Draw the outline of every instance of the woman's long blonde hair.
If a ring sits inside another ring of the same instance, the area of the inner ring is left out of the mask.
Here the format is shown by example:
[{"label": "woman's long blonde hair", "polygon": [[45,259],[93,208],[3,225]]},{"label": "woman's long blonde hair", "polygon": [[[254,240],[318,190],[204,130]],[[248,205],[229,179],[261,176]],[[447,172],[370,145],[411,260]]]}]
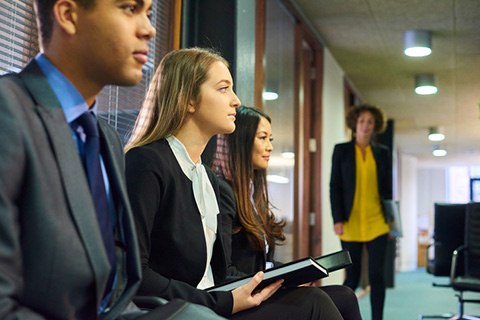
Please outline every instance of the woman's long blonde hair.
[{"label": "woman's long blonde hair", "polygon": [[142,146],[177,133],[183,125],[187,112],[189,104],[192,100],[197,105],[200,101],[200,86],[208,79],[208,71],[213,63],[221,61],[228,67],[227,61],[214,51],[209,49],[195,47],[193,48],[176,50],[169,53],[162,59],[149,86],[145,101],[139,113],[131,135],[125,147],[125,152],[135,147]]}]

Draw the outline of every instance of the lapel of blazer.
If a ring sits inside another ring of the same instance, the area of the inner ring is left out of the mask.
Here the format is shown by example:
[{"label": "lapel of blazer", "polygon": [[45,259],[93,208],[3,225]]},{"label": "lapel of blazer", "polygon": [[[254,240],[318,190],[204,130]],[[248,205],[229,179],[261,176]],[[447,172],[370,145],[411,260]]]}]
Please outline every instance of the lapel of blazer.
[{"label": "lapel of blazer", "polygon": [[[117,306],[123,306],[127,304],[138,288],[140,284],[141,274],[141,268],[137,240],[131,208],[129,203],[124,174],[125,169],[123,148],[119,137],[115,130],[105,121],[102,118],[98,117],[99,130],[102,147],[102,156],[108,175],[110,187],[114,201],[117,215],[117,229],[120,233],[126,247],[125,260],[124,268],[127,275],[126,280],[126,287],[119,301],[117,301]],[[118,307],[116,310],[112,310],[105,319],[113,319],[117,317],[122,308]]]},{"label": "lapel of blazer", "polygon": [[[113,192],[118,219],[121,223],[121,230],[126,243],[129,254],[135,255],[134,260],[139,261],[139,253],[137,249],[137,241],[132,214],[128,198],[124,176],[125,166],[123,163],[124,155],[121,142],[115,131],[109,128],[109,124],[102,119],[98,117],[99,129],[103,147],[102,152],[110,183],[110,187]],[[132,270],[130,267],[128,271],[132,271],[138,275],[141,273],[140,267],[136,263]]]},{"label": "lapel of blazer", "polygon": [[108,276],[109,265],[102,239],[98,226],[93,203],[84,171],[78,152],[73,140],[70,127],[66,121],[63,111],[57,99],[50,86],[36,62],[32,61],[20,74],[21,77],[36,103],[36,110],[44,125],[51,144],[52,150],[56,158],[67,200],[73,220],[78,229],[80,238],[84,244],[96,279],[96,290],[98,300],[103,296],[103,289]]},{"label": "lapel of blazer", "polygon": [[372,152],[374,156],[375,161],[376,161],[378,167],[379,162],[379,160],[381,164],[380,153],[381,153],[381,149],[377,144],[372,142],[371,144],[372,150]]},{"label": "lapel of blazer", "polygon": [[356,176],[356,157],[355,142],[353,139],[347,146],[346,154],[345,158],[349,169],[349,179],[351,179],[353,187],[355,186]]}]

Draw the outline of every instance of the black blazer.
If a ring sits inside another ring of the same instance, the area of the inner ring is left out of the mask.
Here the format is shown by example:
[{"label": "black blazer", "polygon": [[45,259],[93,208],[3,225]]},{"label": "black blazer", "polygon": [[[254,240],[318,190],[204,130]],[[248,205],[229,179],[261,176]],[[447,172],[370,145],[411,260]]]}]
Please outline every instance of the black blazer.
[{"label": "black blazer", "polygon": [[[138,294],[157,296],[168,300],[178,298],[206,306],[222,315],[230,316],[233,306],[233,298],[231,292],[216,292],[210,293],[195,288],[201,280],[205,269],[207,255],[206,250],[204,233],[199,211],[193,194],[192,183],[183,172],[166,140],[161,140],[129,150],[126,155],[126,172],[128,191],[134,214],[138,234],[143,275],[143,280]],[[222,237],[217,233],[211,264],[216,284],[223,282],[226,274],[225,258]],[[218,178],[207,166],[207,173],[218,198]],[[217,217],[217,230],[222,226],[220,213]]]},{"label": "black blazer", "polygon": [[[331,207],[334,223],[348,221],[353,204],[355,192],[356,180],[355,143],[353,140],[349,142],[335,145],[332,160],[332,167],[330,185],[330,193]],[[378,188],[381,199],[392,199],[392,164],[390,151],[386,146],[379,144],[371,143],[372,150],[376,163],[377,168]]]},{"label": "black blazer", "polygon": [[[58,100],[36,62],[32,60],[21,73],[0,77],[0,285],[0,318],[41,319],[97,319],[97,310],[104,293],[110,269],[87,180],[71,131]],[[124,179],[124,160],[122,143],[114,129],[99,118],[100,135],[107,147],[104,159],[108,172],[119,221],[122,225],[127,250],[124,268],[128,278],[127,286],[117,304],[106,314],[100,315],[100,319],[116,319],[139,287],[141,271],[135,232]]]},{"label": "black blazer", "polygon": [[221,232],[225,248],[225,252],[227,267],[227,276],[228,280],[241,276],[254,273],[265,269],[266,261],[270,261],[277,265],[282,264],[273,260],[275,246],[270,246],[268,254],[265,254],[265,251],[256,251],[251,247],[244,230],[237,233],[231,232],[235,227],[240,225],[238,218],[236,207],[235,195],[230,185],[224,180],[220,180],[220,210],[222,218],[222,225]]}]

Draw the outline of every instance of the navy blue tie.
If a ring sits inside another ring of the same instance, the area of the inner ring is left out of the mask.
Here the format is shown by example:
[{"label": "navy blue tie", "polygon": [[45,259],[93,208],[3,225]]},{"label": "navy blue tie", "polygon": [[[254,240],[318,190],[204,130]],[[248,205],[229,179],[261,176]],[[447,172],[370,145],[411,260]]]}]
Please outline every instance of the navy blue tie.
[{"label": "navy blue tie", "polygon": [[101,233],[103,238],[104,243],[112,269],[106,289],[106,293],[111,291],[116,268],[115,243],[113,225],[110,216],[106,191],[100,161],[100,138],[96,120],[94,115],[89,110],[76,119],[77,124],[81,125],[86,136],[84,159],[84,163],[93,200]]}]

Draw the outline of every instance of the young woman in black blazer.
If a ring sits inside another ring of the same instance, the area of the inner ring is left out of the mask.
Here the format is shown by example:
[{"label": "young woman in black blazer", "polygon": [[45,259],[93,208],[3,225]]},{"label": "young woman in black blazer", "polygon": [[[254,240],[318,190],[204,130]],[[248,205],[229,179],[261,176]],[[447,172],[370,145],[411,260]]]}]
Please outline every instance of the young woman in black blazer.
[{"label": "young woman in black blazer", "polygon": [[[282,263],[274,260],[274,252],[276,243],[285,241],[284,230],[285,222],[277,221],[271,209],[268,197],[266,172],[273,147],[272,143],[271,120],[269,116],[258,109],[242,106],[237,108],[236,123],[236,129],[231,135],[220,135],[217,140],[217,149],[213,165],[214,171],[221,177],[220,186],[222,224],[222,234],[226,248],[227,268],[227,277],[233,278],[249,274],[272,267]],[[345,319],[354,320],[361,319],[358,302],[354,293],[351,289],[345,286],[327,286],[320,288],[330,296]],[[313,285],[318,285],[320,281],[316,281]]]},{"label": "young woman in black blazer", "polygon": [[354,139],[349,142],[336,145],[333,154],[330,187],[331,206],[334,223],[334,231],[340,237],[343,248],[349,250],[354,265],[347,269],[347,276],[344,284],[355,290],[360,280],[362,248],[365,243],[368,251],[368,271],[371,294],[372,319],[377,320],[382,319],[385,295],[384,266],[389,229],[386,222],[381,199],[392,199],[392,170],[390,150],[385,146],[372,142],[372,137],[386,128],[385,115],[378,107],[369,105],[352,106],[347,115],[347,125],[354,133]]},{"label": "young woman in black blazer", "polygon": [[200,156],[210,138],[215,134],[232,132],[235,128],[235,114],[240,102],[233,90],[233,81],[226,61],[218,55],[206,49],[194,48],[174,51],[164,57],[153,79],[131,137],[126,147],[126,171],[128,191],[135,219],[139,241],[143,278],[138,294],[158,296],[166,299],[179,298],[207,306],[221,315],[237,319],[288,319],[294,315],[300,319],[341,319],[338,311],[330,300],[323,299],[321,304],[308,304],[307,296],[315,293],[307,292],[302,296],[292,295],[290,290],[283,290],[273,295],[281,285],[281,280],[257,292],[253,290],[264,275],[260,272],[247,284],[231,292],[209,292],[201,290],[224,281],[226,271],[225,255],[222,239],[216,232],[221,223],[218,200],[218,180],[211,170],[202,164]]}]

